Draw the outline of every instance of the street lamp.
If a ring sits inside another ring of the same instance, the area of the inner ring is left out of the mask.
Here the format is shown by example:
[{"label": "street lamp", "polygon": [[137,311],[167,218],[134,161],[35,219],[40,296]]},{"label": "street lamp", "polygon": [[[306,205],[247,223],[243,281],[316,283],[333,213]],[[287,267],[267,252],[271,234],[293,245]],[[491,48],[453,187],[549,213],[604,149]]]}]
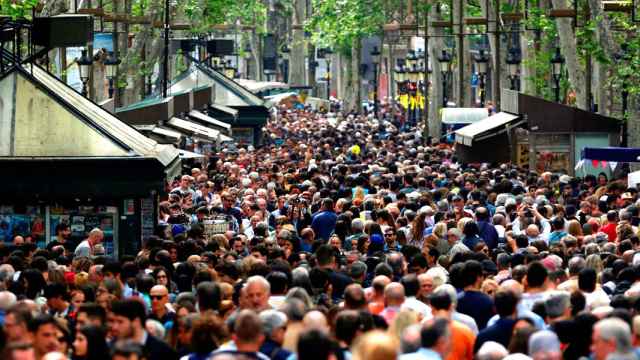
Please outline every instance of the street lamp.
[{"label": "street lamp", "polygon": [[281,47],[282,59],[281,68],[282,78],[285,83],[288,83],[289,77],[288,70],[290,58],[290,54],[291,50],[286,43]]},{"label": "street lamp", "polygon": [[245,45],[244,50],[244,58],[246,67],[245,72],[246,78],[249,79],[250,63],[249,63],[251,59],[252,55],[252,50],[251,46],[249,42],[248,41]]},{"label": "street lamp", "polygon": [[331,76],[331,61],[329,56],[334,53],[333,52],[331,48],[324,48],[323,51],[325,55],[325,59],[327,67],[325,81],[326,79],[327,85],[327,99],[330,99]]},{"label": "street lamp", "polygon": [[452,57],[447,51],[443,49],[442,54],[438,57],[438,61],[440,65],[441,74],[442,78],[442,83],[443,101],[442,106],[446,108],[448,100],[447,97],[447,77],[451,70],[451,63]]},{"label": "street lamp", "polygon": [[378,103],[378,65],[380,61],[381,54],[377,46],[374,47],[370,54],[372,58],[373,65],[374,85],[374,113],[376,120],[379,114]]},{"label": "street lamp", "polygon": [[554,82],[555,88],[555,101],[560,103],[560,79],[561,81],[563,67],[565,60],[560,51],[560,47],[556,47],[554,55],[550,61],[552,65],[552,74]]},{"label": "street lamp", "polygon": [[479,76],[480,96],[480,107],[484,107],[485,103],[485,80],[487,72],[487,67],[489,59],[484,49],[480,49],[478,54],[474,57],[474,61],[476,62],[477,70]]},{"label": "street lamp", "polygon": [[109,51],[107,57],[104,62],[105,68],[105,74],[107,79],[109,83],[109,87],[108,91],[109,95],[109,99],[113,97],[114,89],[114,80],[117,74],[117,68],[121,61],[122,60],[118,59],[113,51]]},{"label": "street lamp", "polygon": [[517,52],[518,50],[515,48],[509,48],[506,59],[506,63],[508,67],[509,76],[510,82],[510,90],[519,90],[518,77],[519,77],[518,70],[521,60]]},{"label": "street lamp", "polygon": [[79,68],[80,78],[82,82],[83,86],[81,94],[86,97],[88,94],[87,84],[89,80],[93,61],[92,57],[88,56],[88,50],[82,50],[82,55],[77,61]]}]

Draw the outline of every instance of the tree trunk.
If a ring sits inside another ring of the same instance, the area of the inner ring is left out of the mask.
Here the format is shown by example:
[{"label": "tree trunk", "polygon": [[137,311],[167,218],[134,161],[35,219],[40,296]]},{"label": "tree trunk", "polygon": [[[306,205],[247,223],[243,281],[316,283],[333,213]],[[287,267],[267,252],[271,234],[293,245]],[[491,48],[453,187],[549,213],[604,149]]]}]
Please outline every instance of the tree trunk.
[{"label": "tree trunk", "polygon": [[[587,110],[585,107],[587,95],[585,89],[586,84],[584,70],[580,65],[577,56],[577,48],[575,32],[572,26],[572,18],[557,18],[556,23],[558,31],[561,52],[565,59],[565,65],[567,69],[572,90],[575,91],[576,99],[576,107]],[[566,0],[552,0],[552,4],[555,9],[565,9],[571,7]]]},{"label": "tree trunk", "polygon": [[[428,51],[432,69],[430,89],[428,100],[429,135],[434,139],[440,139],[442,131],[442,121],[441,116],[442,102],[445,89],[443,87],[443,74],[439,63],[437,59],[441,56],[442,51],[445,47],[442,28],[435,28],[429,25],[428,33],[436,37],[429,37],[428,42]],[[430,16],[430,24],[435,20],[441,20],[437,14],[436,7],[432,5]]]},{"label": "tree trunk", "polygon": [[[598,42],[606,54],[612,55],[616,53],[619,49],[613,37],[611,29],[611,20],[607,13],[603,11],[600,0],[590,0],[588,1],[592,17],[599,19],[596,23],[596,33]],[[610,67],[605,63],[595,62],[594,67],[594,78],[593,85],[595,101],[598,105],[598,113],[609,116],[609,105],[611,101],[606,83],[608,76],[608,71]]]},{"label": "tree trunk", "polygon": [[[638,95],[633,96],[631,94],[629,97],[629,101],[628,118],[627,122],[628,126],[627,133],[627,146],[631,148],[635,148],[640,147],[640,111],[638,110],[640,106],[640,99]],[[630,163],[631,171],[640,170],[640,166],[637,162],[635,163]]]},{"label": "tree trunk", "polygon": [[293,38],[290,46],[289,81],[290,84],[301,85],[305,85],[305,42],[303,25],[305,20],[306,8],[306,0],[294,0],[294,4],[292,14],[292,30]]}]

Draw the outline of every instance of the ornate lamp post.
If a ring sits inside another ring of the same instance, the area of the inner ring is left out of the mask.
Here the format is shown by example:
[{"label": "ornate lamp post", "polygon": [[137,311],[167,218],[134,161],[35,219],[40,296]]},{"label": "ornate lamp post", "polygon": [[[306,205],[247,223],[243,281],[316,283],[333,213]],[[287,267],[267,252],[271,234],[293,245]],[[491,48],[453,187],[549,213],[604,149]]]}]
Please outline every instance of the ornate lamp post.
[{"label": "ornate lamp post", "polygon": [[249,80],[250,62],[252,55],[252,51],[251,46],[249,42],[248,41],[245,45],[244,49],[245,71],[245,78]]},{"label": "ornate lamp post", "polygon": [[88,94],[87,84],[89,80],[91,72],[93,61],[92,57],[88,56],[88,50],[82,50],[82,55],[77,61],[79,68],[80,78],[83,85],[81,94],[86,97]]},{"label": "ornate lamp post", "polygon": [[373,64],[374,86],[374,114],[377,120],[379,115],[378,100],[378,67],[380,60],[381,54],[377,46],[374,47],[370,54],[371,54]]},{"label": "ornate lamp post", "polygon": [[478,54],[474,57],[474,61],[476,62],[477,70],[479,78],[480,96],[480,107],[485,107],[485,82],[487,71],[487,66],[489,59],[484,49],[480,49]]},{"label": "ornate lamp post", "polygon": [[325,59],[327,67],[325,81],[326,79],[327,85],[327,99],[330,99],[331,81],[331,61],[330,57],[333,53],[332,49],[330,48],[325,48],[323,51],[325,55]]},{"label": "ornate lamp post", "polygon": [[562,75],[563,67],[565,60],[563,56],[561,55],[560,48],[556,46],[556,50],[554,55],[550,61],[552,65],[552,74],[554,82],[555,98],[555,102],[560,102],[560,82]]},{"label": "ornate lamp post", "polygon": [[438,61],[440,65],[441,74],[442,78],[442,85],[443,99],[442,106],[446,108],[448,100],[447,95],[447,78],[451,71],[451,62],[452,58],[450,54],[446,50],[442,50],[442,54],[438,57]]},{"label": "ornate lamp post", "polygon": [[519,72],[518,72],[521,61],[520,57],[518,55],[516,48],[509,48],[506,59],[506,63],[508,67],[509,76],[510,84],[510,90],[519,90]]},{"label": "ornate lamp post", "polygon": [[115,53],[113,51],[109,51],[107,57],[104,62],[105,68],[105,74],[107,79],[109,83],[109,87],[108,91],[109,95],[109,98],[112,98],[114,93],[114,80],[117,75],[117,68],[121,61],[120,59],[116,57]]}]

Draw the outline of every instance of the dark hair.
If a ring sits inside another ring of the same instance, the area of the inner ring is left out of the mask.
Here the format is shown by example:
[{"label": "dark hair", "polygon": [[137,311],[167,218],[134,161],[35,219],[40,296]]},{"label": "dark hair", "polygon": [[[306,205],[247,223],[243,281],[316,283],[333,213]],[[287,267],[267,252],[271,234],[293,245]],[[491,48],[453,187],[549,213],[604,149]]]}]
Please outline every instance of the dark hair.
[{"label": "dark hair", "polygon": [[401,282],[405,290],[405,296],[409,297],[410,296],[416,296],[418,293],[420,289],[420,284],[418,279],[416,275],[414,274],[410,274],[402,277]]},{"label": "dark hair", "polygon": [[423,326],[421,333],[421,339],[422,347],[427,348],[432,348],[437,344],[438,340],[442,338],[447,336],[449,332],[448,329],[449,324],[447,320],[443,318],[436,318],[431,324]]},{"label": "dark hair", "polygon": [[511,291],[507,290],[500,290],[495,294],[494,300],[496,311],[500,317],[505,317],[513,315],[516,309],[517,304],[519,300],[517,296]]},{"label": "dark hair", "polygon": [[592,292],[596,289],[597,274],[595,270],[591,268],[586,268],[581,270],[578,277],[578,285],[580,290],[588,292]]},{"label": "dark hair", "polygon": [[105,330],[101,327],[93,325],[85,325],[80,328],[79,331],[81,333],[86,337],[87,341],[87,350],[86,359],[95,360],[104,360],[109,359],[109,349],[105,340],[106,336]]},{"label": "dark hair", "polygon": [[316,329],[311,329],[300,334],[297,344],[298,354],[298,359],[313,360],[326,360],[334,351],[335,347],[335,343],[330,339],[328,335],[321,331]]},{"label": "dark hair", "polygon": [[526,277],[528,286],[533,287],[538,287],[542,286],[545,282],[547,278],[548,274],[548,270],[538,261],[533,261],[528,266]]},{"label": "dark hair", "polygon": [[55,282],[46,285],[44,289],[44,297],[48,299],[53,298],[61,297],[65,301],[69,300],[69,294],[65,285],[61,283]]},{"label": "dark hair", "polygon": [[429,302],[432,308],[436,310],[447,310],[451,307],[452,301],[451,297],[444,291],[436,291],[429,296]]},{"label": "dark hair", "polygon": [[315,251],[316,260],[319,266],[324,266],[328,265],[332,262],[335,257],[335,253],[333,248],[329,245],[327,244],[323,244],[317,248],[316,253]]},{"label": "dark hair", "polygon": [[98,319],[103,326],[106,322],[106,313],[105,309],[101,306],[95,303],[82,303],[77,310],[77,313],[85,312],[89,318]]},{"label": "dark hair", "polygon": [[68,224],[64,222],[61,222],[57,224],[55,228],[55,233],[56,235],[63,231],[64,231],[70,228],[69,224]]},{"label": "dark hair", "polygon": [[271,293],[276,295],[283,294],[286,292],[288,285],[288,279],[286,274],[280,271],[272,271],[266,276],[266,280],[270,283]]},{"label": "dark hair", "polygon": [[478,278],[483,275],[483,268],[481,263],[475,260],[469,260],[465,262],[464,267],[462,273],[463,279],[463,286],[467,286],[475,284]]},{"label": "dark hair", "polygon": [[223,321],[218,317],[211,314],[207,314],[196,319],[192,325],[192,332],[191,345],[194,352],[198,354],[207,354],[219,347],[227,336],[228,336],[226,327]]},{"label": "dark hair", "polygon": [[141,325],[143,328],[146,319],[145,306],[141,301],[134,299],[126,299],[112,302],[111,311],[116,315],[122,316],[132,321],[139,318]]},{"label": "dark hair", "polygon": [[219,286],[215,283],[211,281],[205,281],[200,283],[197,287],[197,292],[198,304],[200,311],[211,310],[217,311],[220,307],[221,299],[222,294]]},{"label": "dark hair", "polygon": [[344,342],[350,346],[356,335],[359,330],[362,330],[363,325],[359,313],[355,311],[351,310],[340,311],[337,316],[335,322],[335,335],[337,339]]},{"label": "dark hair", "polygon": [[57,326],[57,324],[55,320],[52,315],[46,314],[40,314],[32,318],[28,323],[28,328],[29,332],[34,333],[36,333],[40,327],[44,325],[51,324],[55,326]]}]

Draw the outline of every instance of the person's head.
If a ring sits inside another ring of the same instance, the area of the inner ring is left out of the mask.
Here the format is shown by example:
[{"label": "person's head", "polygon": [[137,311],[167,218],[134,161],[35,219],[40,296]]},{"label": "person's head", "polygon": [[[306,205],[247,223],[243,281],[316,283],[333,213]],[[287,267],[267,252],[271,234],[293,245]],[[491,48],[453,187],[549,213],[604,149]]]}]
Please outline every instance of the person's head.
[{"label": "person's head", "polygon": [[334,350],[336,346],[329,336],[327,332],[315,328],[311,328],[301,333],[298,339],[297,346],[299,359],[320,360],[335,360]]},{"label": "person's head", "polygon": [[360,314],[354,310],[343,310],[337,316],[335,322],[335,332],[336,338],[347,346],[351,346],[352,342],[363,332],[364,326]]},{"label": "person's head", "polygon": [[84,326],[92,325],[104,328],[106,323],[106,312],[104,308],[99,305],[95,303],[84,303],[77,309],[76,314],[76,330]]},{"label": "person's head", "polygon": [[56,237],[60,240],[67,240],[71,235],[71,230],[69,224],[65,223],[66,222],[62,222],[57,224],[55,229]]},{"label": "person's head", "polygon": [[263,330],[261,318],[252,310],[241,310],[238,314],[234,322],[232,338],[236,344],[239,351],[252,352],[258,352],[265,338]]},{"label": "person's head", "polygon": [[19,343],[24,341],[29,335],[29,331],[28,327],[29,323],[32,319],[32,314],[28,306],[24,303],[18,303],[9,308],[5,316],[4,331],[7,339],[7,343]]},{"label": "person's head", "polygon": [[287,327],[288,321],[287,316],[282,312],[277,310],[273,310],[269,309],[261,312],[259,316],[262,322],[262,326],[265,337],[279,345],[282,345]]},{"label": "person's head", "polygon": [[245,294],[247,299],[249,308],[256,311],[260,311],[268,308],[269,304],[268,302],[270,295],[270,285],[268,281],[263,277],[259,275],[254,275],[256,276],[249,277],[244,287]]},{"label": "person's head", "polygon": [[190,341],[192,351],[200,355],[208,354],[212,351],[217,349],[221,345],[228,335],[227,333],[227,329],[222,319],[210,312],[192,317],[187,321],[187,329],[190,325],[191,329],[187,331],[190,335],[189,339]]},{"label": "person's head", "polygon": [[610,354],[625,354],[629,353],[633,350],[632,346],[631,331],[629,325],[621,319],[615,318],[609,318],[598,321],[595,325],[592,338],[591,348],[594,360],[604,360],[608,358]]},{"label": "person's head", "polygon": [[344,297],[345,300],[344,303],[345,308],[348,309],[357,310],[366,307],[367,301],[364,290],[360,284],[350,284],[345,288]]},{"label": "person's head", "polygon": [[504,318],[514,316],[516,312],[516,309],[519,299],[512,291],[508,290],[501,289],[496,292],[494,300],[496,311],[501,318]]},{"label": "person's head", "polygon": [[430,305],[434,311],[438,311],[449,312],[452,308],[453,303],[449,293],[445,287],[439,286],[429,297]]},{"label": "person's head", "polygon": [[384,293],[384,298],[386,306],[391,307],[396,306],[400,306],[404,303],[405,299],[405,290],[401,283],[393,282],[388,284],[385,288]]},{"label": "person's head", "polygon": [[402,333],[400,337],[400,353],[404,354],[416,352],[420,349],[421,345],[421,328],[422,328],[420,324],[414,324],[405,328]]},{"label": "person's head", "polygon": [[422,347],[433,350],[438,353],[443,357],[446,357],[450,346],[450,333],[448,319],[437,317],[424,323],[421,333],[421,339]]},{"label": "person's head", "polygon": [[475,260],[469,260],[464,263],[464,267],[462,272],[463,274],[464,286],[474,286],[479,288],[484,278],[483,268],[481,263]]},{"label": "person's head", "polygon": [[32,343],[27,341],[19,342],[10,343],[5,347],[4,353],[7,354],[8,360],[32,360],[36,359],[35,350]]},{"label": "person's head", "polygon": [[590,293],[596,290],[596,286],[597,278],[597,274],[595,270],[591,268],[585,268],[580,271],[578,278],[578,285],[581,291]]},{"label": "person's head", "polygon": [[143,331],[146,318],[145,308],[143,303],[136,299],[129,299],[125,300],[114,301],[111,306],[112,318],[110,323],[112,335],[119,340],[134,339],[139,336]]},{"label": "person's head", "polygon": [[116,342],[111,351],[111,360],[139,360],[144,358],[142,356],[143,352],[142,345],[132,340],[120,340]]},{"label": "person's head", "polygon": [[211,281],[204,281],[199,283],[196,290],[199,310],[202,312],[209,310],[215,311],[219,310],[221,301],[221,291],[219,285]]},{"label": "person's head", "polygon": [[76,336],[73,345],[74,355],[79,358],[94,359],[99,359],[104,357],[109,351],[105,340],[106,334],[102,327],[91,325],[87,325],[79,328],[76,332]]},{"label": "person's head", "polygon": [[554,291],[545,299],[544,304],[546,314],[549,319],[552,320],[565,317],[570,315],[571,309],[570,294],[566,292],[562,291]]},{"label": "person's head", "polygon": [[54,318],[47,314],[40,314],[33,318],[29,323],[29,331],[31,335],[35,351],[37,358],[41,358],[45,354],[50,352],[59,351],[61,347],[61,343],[65,339],[58,339],[58,330],[56,322]]},{"label": "person's head", "polygon": [[378,329],[365,334],[356,340],[353,350],[353,360],[395,360],[397,357],[397,344],[391,335]]},{"label": "person's head", "polygon": [[103,241],[104,237],[104,234],[102,230],[98,228],[93,228],[89,233],[88,240],[91,246],[93,246],[99,244]]},{"label": "person's head", "polygon": [[47,284],[44,290],[44,295],[47,300],[47,306],[51,309],[55,311],[61,311],[65,310],[68,305],[69,295],[66,287],[64,284],[55,282],[53,283]]},{"label": "person's head", "polygon": [[163,315],[166,310],[166,306],[169,301],[169,293],[167,289],[164,285],[156,285],[151,288],[149,295],[151,299],[151,304],[152,312],[159,315]]},{"label": "person's head", "polygon": [[529,354],[534,360],[558,360],[562,359],[562,353],[560,347],[560,342],[555,332],[548,330],[542,330],[531,335],[528,342]]},{"label": "person's head", "polygon": [[545,286],[547,279],[548,275],[548,271],[544,265],[538,261],[534,261],[528,265],[526,276],[526,282],[527,288],[540,288]]}]

